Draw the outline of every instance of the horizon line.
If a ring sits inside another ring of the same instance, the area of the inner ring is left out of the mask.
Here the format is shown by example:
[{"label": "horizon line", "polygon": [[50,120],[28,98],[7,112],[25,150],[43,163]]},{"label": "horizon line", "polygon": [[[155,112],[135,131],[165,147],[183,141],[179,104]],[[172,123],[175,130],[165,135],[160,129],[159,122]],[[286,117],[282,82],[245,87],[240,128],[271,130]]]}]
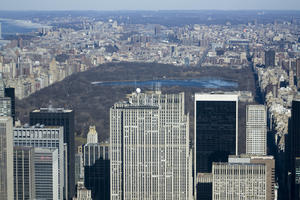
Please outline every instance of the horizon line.
[{"label": "horizon line", "polygon": [[200,11],[258,11],[262,12],[267,11],[280,11],[278,12],[285,11],[293,11],[300,12],[300,9],[296,8],[298,9],[114,9],[116,10],[110,9],[102,9],[104,10],[96,9],[50,9],[44,9],[38,10],[32,9],[34,10],[26,9],[22,10],[22,9],[15,10],[5,9],[0,9],[0,12],[45,12],[47,11],[54,12],[73,11],[75,12],[80,11],[87,11],[106,12],[115,12],[124,11],[128,12],[132,11],[145,12],[152,12],[171,11],[191,11],[189,12],[195,11],[199,12]]}]

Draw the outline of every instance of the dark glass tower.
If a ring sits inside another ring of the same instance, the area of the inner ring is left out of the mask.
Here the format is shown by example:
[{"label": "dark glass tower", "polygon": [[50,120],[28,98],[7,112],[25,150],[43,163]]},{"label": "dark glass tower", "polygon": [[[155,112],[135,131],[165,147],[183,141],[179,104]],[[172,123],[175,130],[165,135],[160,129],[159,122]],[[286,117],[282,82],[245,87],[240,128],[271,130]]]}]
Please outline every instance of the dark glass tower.
[{"label": "dark glass tower", "polygon": [[68,186],[68,199],[72,199],[75,193],[75,152],[74,125],[74,111],[70,110],[66,110],[62,108],[42,108],[39,110],[35,110],[31,112],[30,113],[30,125],[42,124],[48,126],[63,126],[64,128],[64,143],[67,143],[67,151],[68,179],[67,188]]},{"label": "dark glass tower", "polygon": [[204,182],[198,183],[197,178],[198,174],[211,173],[212,169],[212,162],[227,162],[228,155],[236,154],[238,147],[237,148],[238,118],[238,95],[232,94],[209,94],[195,94],[195,146],[195,159],[194,163],[195,169],[195,186],[197,199],[203,199],[207,200],[212,199],[212,184],[209,182]]},{"label": "dark glass tower", "polygon": [[9,97],[11,101],[11,116],[13,119],[13,124],[15,124],[15,88],[5,88],[5,97]]},{"label": "dark glass tower", "polygon": [[268,67],[274,67],[275,65],[275,51],[273,50],[267,50],[269,51],[265,51],[265,66]]},{"label": "dark glass tower", "polygon": [[108,160],[104,160],[101,158],[97,160],[96,160],[93,166],[86,166],[84,167],[85,179],[84,178],[86,188],[92,191],[92,195],[93,199],[97,199],[108,200],[110,199],[110,161]]},{"label": "dark glass tower", "polygon": [[291,127],[290,134],[291,134],[290,139],[290,145],[291,166],[290,164],[292,174],[291,175],[291,195],[294,200],[300,200],[300,100],[294,100],[292,103]]}]

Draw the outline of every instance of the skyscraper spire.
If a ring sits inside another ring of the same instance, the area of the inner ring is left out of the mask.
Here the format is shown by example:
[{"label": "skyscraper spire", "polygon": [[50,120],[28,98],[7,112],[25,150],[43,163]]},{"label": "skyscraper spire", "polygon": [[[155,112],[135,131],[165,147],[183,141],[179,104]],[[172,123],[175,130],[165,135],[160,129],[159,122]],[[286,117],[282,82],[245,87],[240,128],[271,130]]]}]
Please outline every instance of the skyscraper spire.
[{"label": "skyscraper spire", "polygon": [[89,130],[87,137],[87,143],[98,143],[98,134],[96,130],[96,126],[91,126],[90,125]]}]

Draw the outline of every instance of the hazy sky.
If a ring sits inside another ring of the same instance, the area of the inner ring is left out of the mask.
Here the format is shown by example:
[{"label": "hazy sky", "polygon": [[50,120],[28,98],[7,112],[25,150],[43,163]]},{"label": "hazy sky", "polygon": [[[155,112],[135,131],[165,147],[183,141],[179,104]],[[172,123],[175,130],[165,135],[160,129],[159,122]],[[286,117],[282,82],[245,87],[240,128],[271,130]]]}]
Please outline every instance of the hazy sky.
[{"label": "hazy sky", "polygon": [[205,9],[228,10],[246,9],[273,10],[300,10],[300,0],[0,0],[0,10],[182,10],[200,10]]}]

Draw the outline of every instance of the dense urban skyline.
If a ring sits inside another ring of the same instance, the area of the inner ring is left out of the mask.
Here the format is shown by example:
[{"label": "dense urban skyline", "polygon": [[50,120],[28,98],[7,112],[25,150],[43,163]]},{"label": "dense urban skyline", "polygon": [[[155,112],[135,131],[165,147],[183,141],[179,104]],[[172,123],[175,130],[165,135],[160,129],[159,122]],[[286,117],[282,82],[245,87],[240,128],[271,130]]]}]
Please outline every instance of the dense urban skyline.
[{"label": "dense urban skyline", "polygon": [[[6,11],[0,10],[0,193],[0,199],[41,198],[55,200],[141,200],[219,200],[233,199],[270,200],[300,200],[300,169],[299,150],[300,125],[300,11],[220,11],[215,10],[171,11],[113,11],[109,12],[91,11],[32,11],[35,9],[76,9],[81,5],[77,0],[72,5],[69,0],[59,3],[32,6],[37,1],[27,1],[27,6],[20,4],[26,10],[29,6],[31,11]],[[195,10],[199,6],[217,9],[251,9],[255,7],[272,9],[284,4],[278,1],[250,2],[237,2],[233,0],[217,4],[214,0],[202,4],[187,0],[184,4],[167,1],[159,3],[160,9],[188,9],[192,3]],[[125,3],[107,2],[100,8],[104,10],[114,3],[121,9],[144,9],[140,3],[132,0]],[[79,9],[86,9],[91,5],[98,10],[98,3],[88,0]],[[150,10],[159,5],[155,1],[150,3],[141,3]],[[285,6],[299,7],[295,1],[287,1]]]}]

